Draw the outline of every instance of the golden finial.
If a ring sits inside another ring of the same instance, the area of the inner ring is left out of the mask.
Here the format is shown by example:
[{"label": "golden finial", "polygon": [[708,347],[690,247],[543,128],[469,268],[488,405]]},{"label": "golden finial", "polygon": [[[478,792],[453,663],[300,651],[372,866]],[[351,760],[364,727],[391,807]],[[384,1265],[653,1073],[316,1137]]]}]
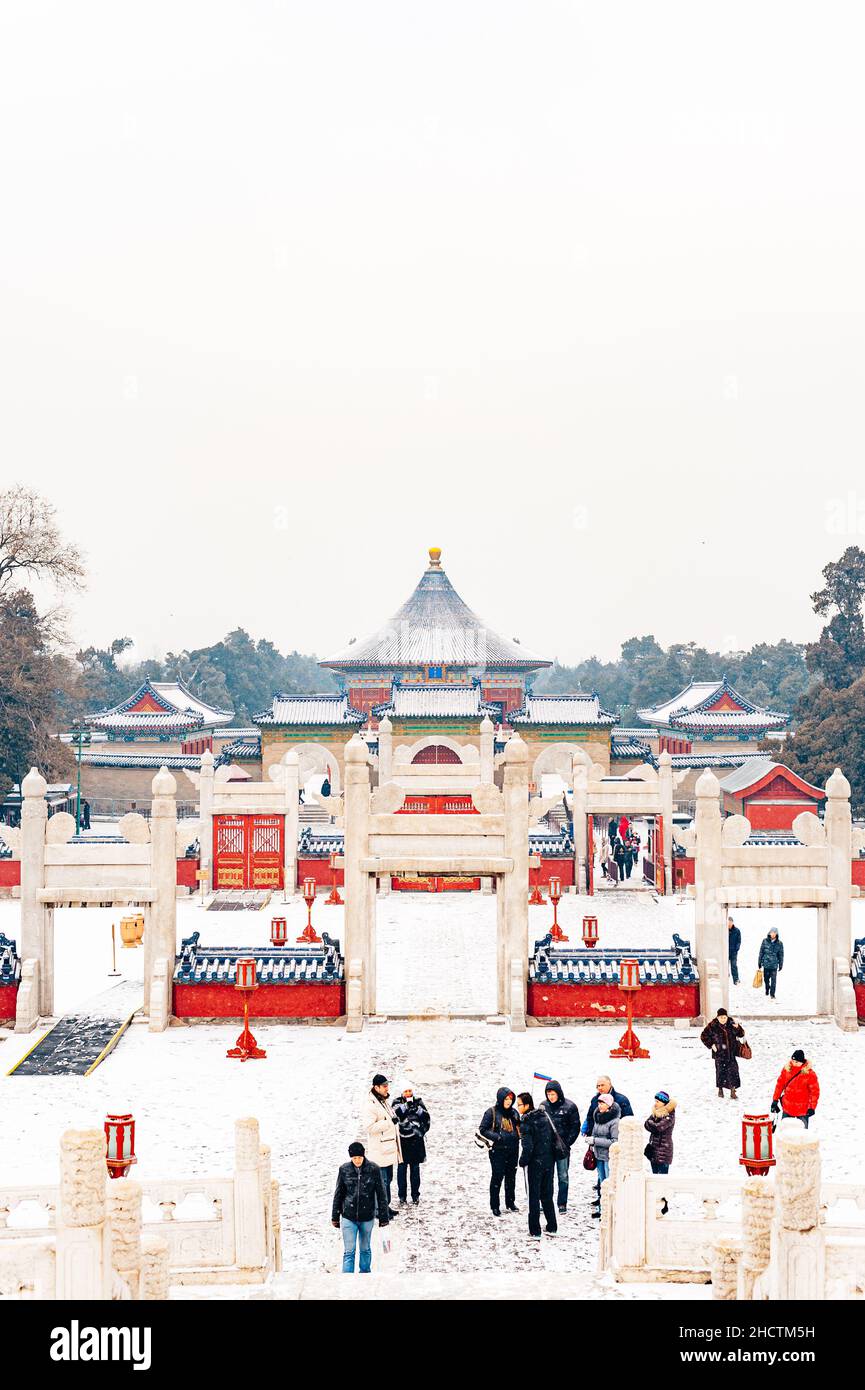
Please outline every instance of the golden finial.
[{"label": "golden finial", "polygon": [[430,568],[440,568],[441,548],[433,546],[429,548]]}]

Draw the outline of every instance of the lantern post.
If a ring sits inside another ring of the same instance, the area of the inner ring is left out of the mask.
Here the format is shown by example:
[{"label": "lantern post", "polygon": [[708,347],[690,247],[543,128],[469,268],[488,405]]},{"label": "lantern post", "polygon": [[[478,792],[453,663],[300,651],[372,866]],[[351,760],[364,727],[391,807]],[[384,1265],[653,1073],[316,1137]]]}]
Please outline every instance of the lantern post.
[{"label": "lantern post", "polygon": [[776,1161],[773,1152],[773,1132],[771,1116],[767,1114],[760,1115],[744,1114],[742,1121],[742,1150],[739,1161],[750,1176],[766,1176],[770,1167],[775,1165]]},{"label": "lantern post", "polygon": [[546,901],[542,893],[540,883],[541,856],[537,855],[531,855],[529,859],[529,864],[530,872],[534,871],[535,875],[531,892],[529,898],[529,905],[545,905]]},{"label": "lantern post", "polygon": [[582,927],[582,937],[584,946],[588,948],[594,948],[599,940],[598,925],[598,921],[597,916],[589,914],[583,916]]},{"label": "lantern post", "polygon": [[227,1058],[237,1058],[244,1061],[250,1058],[266,1058],[266,1051],[258,1047],[257,1043],[249,1028],[249,1010],[251,994],[258,988],[256,980],[256,963],[254,958],[239,958],[236,965],[235,988],[243,994],[243,1012],[244,1026],[234,1048],[227,1050]]},{"label": "lantern post", "polygon": [[322,940],[316,933],[311,921],[311,913],[316,894],[316,880],[312,877],[307,877],[303,879],[302,892],[303,899],[307,906],[308,912],[308,922],[302,933],[297,939],[297,943],[318,944]]},{"label": "lantern post", "polygon": [[550,932],[552,941],[557,942],[565,942],[569,940],[568,936],[564,934],[557,920],[557,914],[558,904],[561,897],[561,880],[559,876],[555,875],[550,877],[549,888],[550,899],[554,908],[554,922]]},{"label": "lantern post", "polygon": [[627,1027],[619,1042],[618,1048],[611,1049],[610,1058],[625,1058],[632,1060],[639,1058],[649,1058],[650,1054],[648,1050],[641,1047],[638,1038],[633,1029],[633,1006],[634,996],[641,987],[639,975],[639,961],[633,957],[620,960],[619,967],[620,978],[618,987],[626,994],[627,1008]]},{"label": "lantern post", "polygon": [[110,1178],[114,1179],[126,1176],[132,1164],[137,1162],[135,1151],[135,1120],[131,1114],[107,1114],[104,1126],[106,1140],[106,1163]]},{"label": "lantern post", "polygon": [[329,858],[329,862],[332,875],[332,887],[329,895],[325,900],[325,905],[343,905],[344,901],[339,892],[337,880],[338,867],[341,866],[339,862],[342,857],[333,852]]},{"label": "lantern post", "polygon": [[271,924],[271,943],[275,946],[282,946],[286,945],[287,939],[287,918],[280,916],[273,916]]}]

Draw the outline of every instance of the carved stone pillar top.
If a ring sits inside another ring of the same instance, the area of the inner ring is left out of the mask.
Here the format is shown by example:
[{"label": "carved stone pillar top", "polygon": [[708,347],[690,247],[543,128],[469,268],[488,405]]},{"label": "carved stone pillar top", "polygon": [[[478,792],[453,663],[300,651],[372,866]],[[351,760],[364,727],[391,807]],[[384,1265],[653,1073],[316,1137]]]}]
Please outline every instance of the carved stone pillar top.
[{"label": "carved stone pillar top", "polygon": [[104,1131],[98,1129],[68,1130],[62,1135],[60,1149],[60,1187],[57,1217],[58,1225],[70,1228],[99,1226],[104,1222],[106,1214],[106,1185],[108,1181],[106,1165],[106,1143]]},{"label": "carved stone pillar top", "polygon": [[111,1229],[113,1267],[122,1274],[139,1271],[141,1260],[141,1213],[142,1191],[138,1183],[128,1177],[109,1181],[107,1192],[107,1214]]},{"label": "carved stone pillar top", "polygon": [[246,1117],[235,1120],[235,1170],[240,1171],[258,1170],[260,1151],[259,1122],[255,1117]]},{"label": "carved stone pillar top", "polygon": [[819,1140],[795,1121],[783,1122],[778,1132],[777,1163],[775,1181],[778,1219],[781,1226],[789,1230],[806,1231],[818,1226],[820,1210],[821,1169]]},{"label": "carved stone pillar top", "polygon": [[640,1121],[632,1117],[626,1117],[620,1121],[618,1137],[619,1155],[619,1173],[642,1172],[645,1142],[645,1130]]},{"label": "carved stone pillar top", "polygon": [[770,1232],[775,1206],[775,1188],[763,1176],[749,1177],[742,1185],[742,1263],[752,1271],[762,1271],[768,1265],[770,1254]]}]

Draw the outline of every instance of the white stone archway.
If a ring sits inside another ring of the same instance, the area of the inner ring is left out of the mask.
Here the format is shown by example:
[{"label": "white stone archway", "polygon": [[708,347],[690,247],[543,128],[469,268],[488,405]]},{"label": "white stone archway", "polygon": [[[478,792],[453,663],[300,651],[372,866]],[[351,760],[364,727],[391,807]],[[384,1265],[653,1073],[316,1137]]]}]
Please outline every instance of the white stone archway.
[{"label": "white stone archway", "polygon": [[439,734],[435,734],[419,739],[411,744],[398,744],[393,751],[393,763],[400,766],[412,764],[417,754],[428,748],[440,746],[448,749],[456,755],[461,763],[478,761],[479,756],[478,749],[473,745],[463,745],[451,737]]},{"label": "white stone archway", "polygon": [[591,764],[581,749],[579,759],[575,754],[573,762],[573,829],[575,864],[575,882],[579,890],[588,882],[588,816],[599,819],[623,814],[654,820],[662,828],[663,892],[672,893],[672,859],[673,791],[674,779],[671,756],[666,750],[659,756],[657,769],[647,764],[635,769],[625,777],[608,776],[600,764]]},{"label": "white stone archway", "polygon": [[376,884],[379,877],[415,872],[497,879],[497,1008],[510,1017],[512,1028],[525,1029],[528,916],[528,830],[532,814],[541,815],[546,806],[528,801],[528,752],[519,736],[510,739],[504,758],[503,790],[478,780],[471,789],[476,814],[401,814],[407,790],[398,780],[388,781],[370,793],[370,758],[365,744],[356,734],[345,747],[345,957],[348,974],[348,1029],[353,1032],[362,1027],[364,1016],[376,1013]]},{"label": "white stone archway", "polygon": [[341,780],[338,756],[330,749],[317,743],[301,742],[292,745],[290,751],[298,754],[299,782],[301,789],[312,775],[320,773],[328,776],[331,786],[331,795],[338,798],[341,793]]}]

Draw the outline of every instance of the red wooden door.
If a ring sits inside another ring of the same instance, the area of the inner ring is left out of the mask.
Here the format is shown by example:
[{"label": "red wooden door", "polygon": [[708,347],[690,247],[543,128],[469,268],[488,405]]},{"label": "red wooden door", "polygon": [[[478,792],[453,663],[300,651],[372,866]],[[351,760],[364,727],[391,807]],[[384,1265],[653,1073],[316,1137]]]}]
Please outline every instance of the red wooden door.
[{"label": "red wooden door", "polygon": [[214,817],[213,872],[213,889],[241,889],[246,887],[246,817],[238,815],[220,815]]},{"label": "red wooden door", "polygon": [[248,887],[256,889],[267,888],[281,889],[283,883],[284,861],[284,817],[276,814],[249,815],[247,836],[248,852]]},{"label": "red wooden door", "polygon": [[213,880],[215,889],[245,889],[282,888],[284,876],[284,817],[276,814],[222,815],[214,817]]}]

